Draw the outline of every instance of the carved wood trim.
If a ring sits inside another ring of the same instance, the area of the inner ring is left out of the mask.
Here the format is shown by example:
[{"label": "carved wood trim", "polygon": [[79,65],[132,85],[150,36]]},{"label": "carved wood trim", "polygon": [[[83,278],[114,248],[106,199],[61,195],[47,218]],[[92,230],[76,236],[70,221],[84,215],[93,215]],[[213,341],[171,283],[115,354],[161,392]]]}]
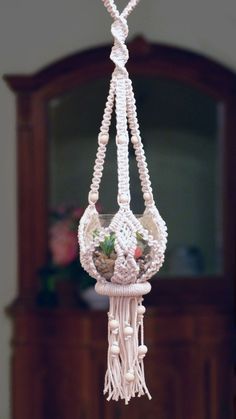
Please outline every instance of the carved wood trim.
[{"label": "carved wood trim", "polygon": [[[130,57],[128,65],[130,71],[133,73],[138,63],[145,61],[145,66],[141,66],[141,74],[145,73],[145,67],[148,75],[157,75],[157,70],[161,74],[171,75],[172,79],[175,72],[178,80],[185,78],[193,83],[194,79],[199,86],[208,86],[214,92],[215,89],[219,90],[222,95],[228,95],[230,91],[233,96],[236,92],[235,77],[235,73],[219,63],[205,56],[177,47],[167,45],[151,43],[141,36],[137,36],[128,45],[130,53]],[[112,64],[109,60],[111,45],[107,45],[99,47],[93,48],[73,54],[55,62],[35,73],[31,75],[5,75],[4,78],[8,85],[14,92],[27,91],[35,91],[61,77],[75,73],[78,68],[89,67],[95,63],[108,63],[105,67],[109,76],[112,70]]]},{"label": "carved wood trim", "polygon": [[19,291],[25,295],[29,294],[32,287],[32,277],[34,274],[35,268],[33,242],[34,208],[32,197],[34,190],[34,178],[33,141],[33,136],[34,134],[32,118],[32,98],[28,93],[18,95],[17,104],[17,130],[18,134],[17,151],[17,157],[18,191],[18,250],[19,276],[21,279],[19,283]]}]

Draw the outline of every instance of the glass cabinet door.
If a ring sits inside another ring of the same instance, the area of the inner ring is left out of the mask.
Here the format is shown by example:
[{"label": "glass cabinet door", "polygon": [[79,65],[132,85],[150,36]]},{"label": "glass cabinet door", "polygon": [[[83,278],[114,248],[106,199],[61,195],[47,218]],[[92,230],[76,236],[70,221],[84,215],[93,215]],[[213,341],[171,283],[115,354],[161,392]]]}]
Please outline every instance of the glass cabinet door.
[{"label": "glass cabinet door", "polygon": [[[219,127],[219,113],[220,105],[210,97],[196,89],[180,82],[163,78],[139,77],[135,76],[133,80],[138,109],[138,115],[156,203],[168,227],[168,244],[166,261],[159,275],[165,277],[194,277],[222,274],[222,245],[221,171]],[[87,83],[64,95],[51,100],[48,105],[48,133],[49,137],[50,209],[66,205],[85,207],[97,148],[97,137],[108,90],[109,80],[104,78]],[[112,127],[103,177],[101,185],[100,200],[103,213],[110,213],[117,210],[117,165],[114,127]],[[130,145],[130,167],[132,208],[135,213],[143,212],[143,203],[134,153]]]}]

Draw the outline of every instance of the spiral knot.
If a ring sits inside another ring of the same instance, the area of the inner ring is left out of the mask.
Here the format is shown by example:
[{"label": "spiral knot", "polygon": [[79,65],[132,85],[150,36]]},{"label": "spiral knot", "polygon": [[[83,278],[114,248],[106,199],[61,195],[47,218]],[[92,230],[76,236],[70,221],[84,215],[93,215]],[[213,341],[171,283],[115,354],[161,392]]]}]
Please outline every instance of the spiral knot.
[{"label": "spiral knot", "polygon": [[127,71],[125,67],[126,62],[128,61],[129,55],[127,46],[125,45],[125,41],[128,35],[128,29],[127,20],[122,16],[118,16],[114,21],[111,27],[111,31],[114,38],[114,44],[111,51],[110,57],[111,59],[114,63],[116,67],[116,71],[122,75],[127,74]]}]

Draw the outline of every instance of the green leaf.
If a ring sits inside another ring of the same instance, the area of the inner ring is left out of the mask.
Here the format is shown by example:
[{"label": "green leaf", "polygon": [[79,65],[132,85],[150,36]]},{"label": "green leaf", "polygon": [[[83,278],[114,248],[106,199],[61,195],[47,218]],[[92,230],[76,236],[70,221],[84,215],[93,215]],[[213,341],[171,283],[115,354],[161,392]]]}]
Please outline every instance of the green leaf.
[{"label": "green leaf", "polygon": [[111,233],[110,235],[105,237],[104,241],[100,243],[100,247],[104,254],[108,257],[110,257],[111,253],[114,251],[115,245],[115,233]]},{"label": "green leaf", "polygon": [[143,235],[141,233],[137,232],[136,233],[136,239],[141,242],[143,241]]}]

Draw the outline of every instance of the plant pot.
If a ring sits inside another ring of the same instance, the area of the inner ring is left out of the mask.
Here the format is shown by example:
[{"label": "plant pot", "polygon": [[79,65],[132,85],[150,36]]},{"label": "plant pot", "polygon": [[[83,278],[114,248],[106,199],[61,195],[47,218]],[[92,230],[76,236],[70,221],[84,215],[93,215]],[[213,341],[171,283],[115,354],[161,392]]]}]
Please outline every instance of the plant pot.
[{"label": "plant pot", "polygon": [[[96,226],[92,232],[93,239],[95,243],[95,249],[93,253],[93,262],[97,271],[105,280],[110,281],[114,273],[115,266],[117,258],[116,245],[116,234],[108,228],[111,222],[114,215],[108,214],[101,214],[98,218],[100,224]],[[135,248],[132,256],[137,267],[137,278],[141,277],[146,270],[149,266],[151,262],[150,248],[147,242],[143,237],[142,234],[137,232],[136,235],[136,248]],[[142,215],[134,215],[141,223]],[[101,239],[101,232],[103,235],[103,239]]]}]

